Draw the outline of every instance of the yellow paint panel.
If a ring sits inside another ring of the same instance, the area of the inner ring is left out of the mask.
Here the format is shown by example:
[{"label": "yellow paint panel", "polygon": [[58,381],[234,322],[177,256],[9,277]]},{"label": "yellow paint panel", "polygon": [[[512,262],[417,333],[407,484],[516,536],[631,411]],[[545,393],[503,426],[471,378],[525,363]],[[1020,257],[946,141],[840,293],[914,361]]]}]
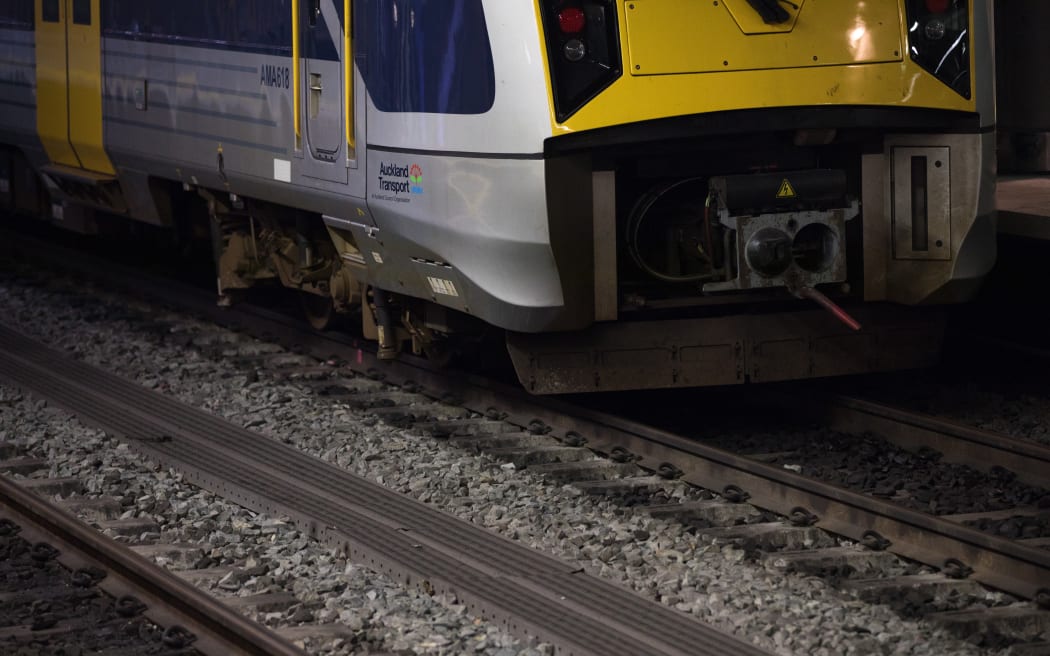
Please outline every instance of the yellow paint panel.
[{"label": "yellow paint panel", "polygon": [[37,113],[38,134],[52,163],[75,167],[79,167],[80,163],[69,142],[69,123],[67,85],[66,19],[68,12],[64,2],[59,3],[59,22],[43,21],[43,0],[35,0],[35,47],[37,59],[36,73]]},{"label": "yellow paint panel", "polygon": [[745,0],[738,0],[731,8],[724,2],[701,2],[697,0],[633,0],[626,4],[627,42],[632,75],[657,75],[821,66],[900,61],[902,57],[902,32],[897,3],[884,0],[868,2],[846,2],[842,0],[809,0],[801,4],[791,30],[773,33]]},{"label": "yellow paint panel", "polygon": [[[67,12],[68,47],[69,93],[69,131],[71,143],[80,160],[82,168],[97,172],[111,174],[115,172],[103,146],[100,17],[100,0],[80,0],[90,3],[90,24],[79,24],[74,21],[72,11]],[[74,0],[66,0],[66,9],[71,11]]]},{"label": "yellow paint panel", "polygon": [[[626,73],[562,124],[555,120],[551,103],[551,127],[554,135],[672,117],[754,108],[861,105],[895,107],[932,108],[976,112],[976,100],[964,98],[906,57],[885,63],[814,66],[790,69],[772,68],[738,71],[720,71],[700,74],[633,75]],[[899,41],[904,38],[906,26],[897,12],[897,3],[887,0],[868,0],[864,2],[846,2],[859,15],[858,5],[886,5]],[[618,0],[617,9],[619,17],[627,16],[631,3],[637,7],[641,2],[666,2],[673,6],[680,0]],[[795,31],[786,36],[797,35],[810,11],[828,0],[806,0]],[[619,20],[620,42],[629,45],[627,19]],[[782,35],[765,35],[758,37],[742,37],[761,44],[760,39],[777,39]],[[703,48],[703,42],[691,35],[688,40],[696,48]],[[667,30],[678,30],[673,21]],[[733,22],[730,27],[739,34],[739,29]],[[816,40],[832,38],[824,33]],[[849,38],[839,33],[838,39]]]},{"label": "yellow paint panel", "polygon": [[928,73],[909,61],[900,63],[776,70],[743,71],[702,75],[624,76],[575,114],[564,124],[555,127],[557,134],[669,117],[754,108],[816,106],[865,105],[896,107],[934,108],[974,112],[974,101],[963,98]]}]

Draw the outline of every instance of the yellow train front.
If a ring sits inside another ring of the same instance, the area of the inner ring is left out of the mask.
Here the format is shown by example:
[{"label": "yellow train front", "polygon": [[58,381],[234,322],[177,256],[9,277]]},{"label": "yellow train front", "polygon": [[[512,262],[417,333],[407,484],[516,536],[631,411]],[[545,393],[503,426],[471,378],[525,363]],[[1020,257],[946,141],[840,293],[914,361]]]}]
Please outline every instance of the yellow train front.
[{"label": "yellow train front", "polygon": [[990,2],[960,0],[706,0],[548,1],[538,4],[546,41],[554,136],[545,142],[551,226],[577,225],[582,213],[592,219],[573,235],[551,235],[563,279],[577,280],[581,306],[593,299],[594,325],[583,333],[512,334],[508,343],[523,384],[538,392],[728,384],[843,374],[928,365],[937,357],[943,323],[938,311],[908,307],[966,301],[995,261],[992,21]]}]

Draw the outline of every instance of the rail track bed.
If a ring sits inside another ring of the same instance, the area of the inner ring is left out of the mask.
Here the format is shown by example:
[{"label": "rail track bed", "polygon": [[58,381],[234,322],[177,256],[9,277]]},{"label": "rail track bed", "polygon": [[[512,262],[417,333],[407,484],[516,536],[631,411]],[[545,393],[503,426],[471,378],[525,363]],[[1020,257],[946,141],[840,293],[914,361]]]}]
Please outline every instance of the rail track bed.
[{"label": "rail track bed", "polygon": [[371,569],[347,561],[344,555],[301,533],[289,519],[251,512],[186,482],[176,473],[130,451],[125,444],[83,425],[58,408],[7,387],[0,387],[0,432],[5,440],[0,452],[0,470],[55,502],[98,530],[159,565],[312,654],[431,652],[435,653],[518,654],[533,656],[549,653],[544,645],[532,647],[491,625],[476,620],[461,607],[411,590]]},{"label": "rail track bed", "polygon": [[877,377],[867,382],[855,384],[853,394],[886,404],[942,418],[971,427],[1050,447],[1050,388],[1045,373],[1050,364],[1050,351],[998,341],[976,340],[974,344],[985,345],[998,361],[982,366],[981,373],[953,368],[948,371],[913,377],[903,394],[899,377]]},{"label": "rail track bed", "polygon": [[0,644],[5,654],[128,653],[191,656],[198,654],[226,654],[291,655],[303,653],[268,630],[249,621],[142,556],[117,543],[36,494],[46,487],[24,488],[14,481],[0,477],[0,620]]},{"label": "rail track bed", "polygon": [[0,327],[0,377],[75,412],[81,419],[129,438],[136,448],[168,466],[178,467],[187,478],[252,508],[293,517],[325,541],[341,545],[351,557],[438,592],[452,592],[478,613],[497,618],[513,631],[524,631],[562,646],[572,654],[600,654],[763,653],[693,619],[587,575],[574,568],[431,509],[286,446],[58,353],[9,329]]},{"label": "rail track bed", "polygon": [[[1037,598],[1046,576],[1045,562],[1028,547],[944,519],[931,534],[921,533],[928,518],[910,509],[882,507],[880,499],[825,485],[813,485],[777,459],[791,454],[766,450],[758,458],[701,445],[669,432],[556,402],[542,401],[468,377],[450,378],[409,360],[382,367],[351,340],[309,334],[270,313],[251,310],[246,314],[215,314],[227,323],[235,317],[241,328],[295,345],[296,354],[269,352],[244,355],[233,339],[173,335],[171,326],[160,320],[151,329],[159,341],[179,340],[249,372],[248,376],[291,382],[313,401],[361,413],[385,424],[405,426],[410,434],[430,436],[445,444],[485,453],[503,461],[502,472],[524,468],[615,501],[614,506],[649,518],[638,522],[634,541],[668,523],[686,526],[693,542],[721,549],[729,560],[758,562],[769,571],[828,575],[858,596],[892,604],[909,617],[949,610],[955,612],[931,618],[939,625],[950,625],[988,648],[1029,640],[1028,653],[1039,653],[1045,617],[1032,602],[1010,604],[1011,598],[984,591],[974,580],[988,581],[1027,599]],[[655,581],[651,595],[684,611],[693,601],[729,605],[717,592],[717,580],[692,580],[682,553],[676,579]],[[584,545],[580,551],[612,576],[647,567],[651,552],[610,538],[605,545]],[[340,463],[353,468],[423,444],[396,442],[368,445],[373,451]],[[952,579],[917,563],[892,558],[892,550],[942,569],[949,557],[959,561],[947,569],[955,575],[975,570],[967,579]],[[488,508],[494,525],[511,533],[526,533],[512,521],[501,527],[498,504]],[[412,489],[410,477],[396,482],[418,498],[439,497],[438,490]],[[339,463],[338,443],[319,439],[315,445]],[[823,528],[868,544],[862,548],[823,532]],[[866,532],[874,531],[892,543],[886,551]],[[998,619],[980,608],[991,605],[1005,610]],[[790,636],[772,646],[789,654]],[[877,623],[867,648],[880,643]],[[684,480],[722,494],[682,486]],[[213,309],[203,304],[195,310],[207,316]],[[901,526],[903,538],[898,537],[889,526]],[[928,653],[943,653],[944,642]],[[596,459],[592,450],[612,457]],[[753,504],[728,502],[746,498]],[[567,543],[575,538],[563,529]]]}]

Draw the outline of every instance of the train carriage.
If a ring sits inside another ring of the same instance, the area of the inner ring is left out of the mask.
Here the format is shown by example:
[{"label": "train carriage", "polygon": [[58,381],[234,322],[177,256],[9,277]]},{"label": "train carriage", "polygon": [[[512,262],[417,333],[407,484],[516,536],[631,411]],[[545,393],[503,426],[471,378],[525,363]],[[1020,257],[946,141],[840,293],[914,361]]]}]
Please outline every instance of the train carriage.
[{"label": "train carriage", "polygon": [[534,0],[225,0],[8,0],[0,11],[0,201],[82,231],[119,216],[211,240],[222,302],[259,283],[280,284],[300,292],[315,324],[352,312],[388,358],[406,347],[438,357],[486,326],[501,330],[525,388],[542,393],[759,382],[919,366],[935,359],[944,319],[934,306],[969,299],[994,261],[994,94],[991,3],[987,0]]}]

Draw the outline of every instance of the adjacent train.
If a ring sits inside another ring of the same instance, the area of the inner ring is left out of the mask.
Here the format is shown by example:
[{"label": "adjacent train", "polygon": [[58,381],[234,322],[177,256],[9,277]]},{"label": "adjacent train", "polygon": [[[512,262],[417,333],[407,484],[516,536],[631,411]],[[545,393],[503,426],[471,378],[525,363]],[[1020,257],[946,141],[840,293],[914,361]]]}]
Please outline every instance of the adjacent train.
[{"label": "adjacent train", "polygon": [[318,327],[341,315],[356,316],[387,358],[409,349],[440,359],[483,331],[501,330],[522,385],[539,393],[736,384],[922,366],[936,357],[944,321],[934,306],[968,300],[994,262],[994,76],[992,0],[183,0],[4,0],[0,16],[0,203],[84,232],[118,220],[150,223],[212,244],[221,303],[258,284],[277,284],[297,290]]}]

